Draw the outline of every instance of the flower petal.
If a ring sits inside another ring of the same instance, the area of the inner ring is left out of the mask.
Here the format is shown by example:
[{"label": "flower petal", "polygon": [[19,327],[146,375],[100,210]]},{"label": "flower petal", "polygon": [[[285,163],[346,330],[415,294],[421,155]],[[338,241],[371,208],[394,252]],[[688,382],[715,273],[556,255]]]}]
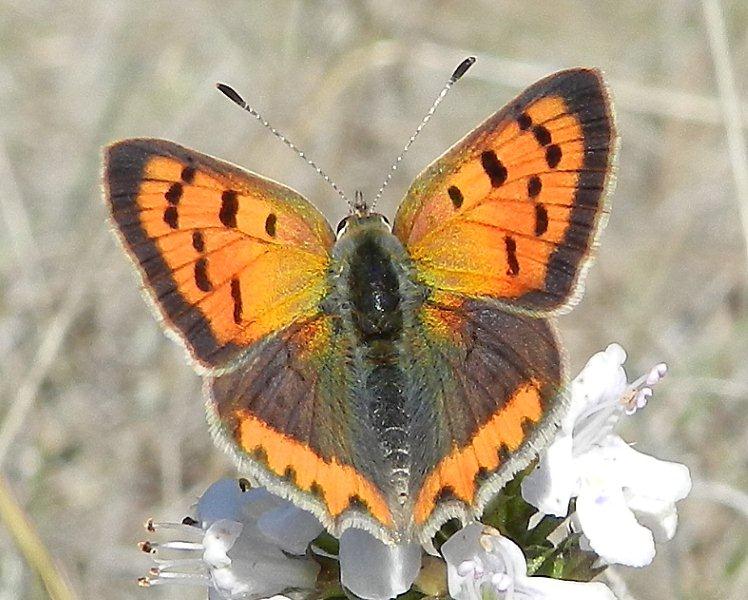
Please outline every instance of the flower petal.
[{"label": "flower petal", "polygon": [[539,600],[616,600],[615,595],[607,586],[599,582],[580,582],[561,580],[543,577],[530,577],[524,579],[515,589],[515,597]]},{"label": "flower petal", "polygon": [[242,523],[226,519],[222,519],[214,522],[208,529],[203,538],[203,544],[204,548],[203,559],[211,568],[222,568],[230,565],[232,561],[227,555],[228,551],[234,546],[236,541],[242,533],[243,527]]},{"label": "flower petal", "polygon": [[233,479],[221,479],[209,486],[199,499],[197,505],[197,518],[207,526],[216,521],[222,519],[240,520],[240,515],[245,499],[237,481]]},{"label": "flower petal", "polygon": [[471,560],[475,557],[485,553],[485,549],[480,544],[480,537],[485,530],[491,530],[493,529],[478,522],[474,522],[466,525],[461,529],[453,534],[442,546],[440,552],[447,563],[456,566]]},{"label": "flower petal", "polygon": [[310,513],[295,506],[289,502],[285,501],[283,505],[271,510],[267,511],[260,516],[257,523],[259,529],[263,535],[286,552],[297,555],[303,555],[309,545],[324,529],[319,520]]},{"label": "flower petal", "polygon": [[602,583],[581,583],[538,577],[527,577],[526,559],[520,548],[513,541],[503,536],[495,529],[475,523],[466,526],[444,543],[441,550],[448,567],[448,585],[450,596],[457,600],[483,600],[487,598],[514,598],[518,600],[615,600],[615,595]]},{"label": "flower petal", "polygon": [[590,358],[585,366],[571,383],[570,390],[571,397],[569,410],[562,421],[562,429],[569,434],[583,417],[597,406],[618,400],[625,390],[627,385],[626,375],[622,366],[626,359],[626,353],[620,345],[614,343],[609,345],[605,351],[597,353]]},{"label": "flower petal", "polygon": [[541,455],[537,467],[522,480],[521,487],[522,498],[530,504],[545,514],[565,517],[568,513],[569,502],[577,487],[577,474],[575,465],[572,455],[572,447],[573,443],[571,435],[559,431],[555,439]]},{"label": "flower petal", "polygon": [[655,554],[654,540],[651,532],[637,522],[633,514],[626,504],[622,490],[614,486],[595,485],[583,480],[576,503],[578,521],[593,550],[607,563],[615,563],[639,567],[647,565],[651,562]]},{"label": "flower petal", "polygon": [[271,595],[280,593],[288,589],[313,589],[320,568],[318,564],[306,558],[289,557],[278,547],[268,542],[261,536],[247,536],[245,530],[228,553],[231,562],[230,567],[222,569],[220,573],[212,573],[215,585],[219,586],[228,597],[238,597],[238,593],[247,594],[247,598],[265,598]]},{"label": "flower petal", "polygon": [[677,527],[678,519],[676,507],[674,503],[657,499],[650,498],[643,496],[631,495],[625,492],[625,496],[627,504],[634,513],[641,524],[651,530],[654,536],[656,542],[661,542],[668,541],[674,537]]},{"label": "flower petal", "polygon": [[635,450],[618,436],[607,436],[601,446],[606,459],[612,463],[617,472],[622,485],[633,494],[674,502],[683,499],[689,494],[691,487],[690,473],[687,467],[683,464],[661,460]]},{"label": "flower petal", "polygon": [[[487,576],[506,573],[508,569],[506,563],[492,565],[492,572],[486,573],[488,554],[485,545],[480,543],[484,533],[496,531],[479,523],[470,523],[452,535],[441,547],[441,553],[447,563],[448,589],[451,598],[458,600],[480,600],[483,595],[480,589],[482,580]],[[526,574],[526,564],[520,550],[520,557],[518,565],[513,564],[518,555],[512,553],[508,558],[510,563],[509,568],[514,571],[516,566],[522,574]]]},{"label": "flower petal", "polygon": [[365,531],[353,528],[344,531],[340,539],[339,557],[341,572],[341,583],[355,595],[366,600],[385,600],[396,596],[409,590],[420,571],[422,551],[420,544],[414,543],[404,543],[390,546],[385,544]]}]

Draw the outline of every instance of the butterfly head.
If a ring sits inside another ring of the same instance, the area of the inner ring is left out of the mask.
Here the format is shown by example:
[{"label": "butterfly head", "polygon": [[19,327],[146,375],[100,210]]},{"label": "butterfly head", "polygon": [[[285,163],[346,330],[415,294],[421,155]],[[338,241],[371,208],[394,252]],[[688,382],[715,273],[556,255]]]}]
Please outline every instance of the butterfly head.
[{"label": "butterfly head", "polygon": [[354,232],[363,230],[380,229],[387,232],[391,229],[389,221],[384,215],[377,213],[372,213],[368,212],[363,214],[359,214],[355,213],[344,218],[338,223],[336,234],[338,240]]},{"label": "butterfly head", "polygon": [[364,199],[363,194],[360,190],[356,190],[352,207],[353,213],[342,219],[338,224],[336,230],[337,239],[341,239],[345,235],[355,230],[377,228],[382,228],[389,232],[391,228],[389,221],[384,215],[372,212],[368,204]]}]

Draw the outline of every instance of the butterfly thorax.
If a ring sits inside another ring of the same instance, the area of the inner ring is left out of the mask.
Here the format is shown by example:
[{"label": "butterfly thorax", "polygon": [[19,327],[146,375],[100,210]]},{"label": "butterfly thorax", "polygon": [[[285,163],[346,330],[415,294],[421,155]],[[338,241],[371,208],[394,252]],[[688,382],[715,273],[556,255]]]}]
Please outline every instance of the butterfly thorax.
[{"label": "butterfly thorax", "polygon": [[351,219],[344,234],[335,245],[330,276],[332,293],[325,303],[325,309],[335,317],[336,333],[350,348],[351,401],[358,409],[357,433],[371,442],[365,446],[369,451],[362,463],[371,465],[373,457],[376,464],[371,475],[396,505],[405,506],[408,502],[411,490],[411,440],[408,434],[411,416],[406,397],[411,386],[408,376],[405,336],[424,297],[424,290],[414,282],[412,266],[406,250],[377,214]]}]

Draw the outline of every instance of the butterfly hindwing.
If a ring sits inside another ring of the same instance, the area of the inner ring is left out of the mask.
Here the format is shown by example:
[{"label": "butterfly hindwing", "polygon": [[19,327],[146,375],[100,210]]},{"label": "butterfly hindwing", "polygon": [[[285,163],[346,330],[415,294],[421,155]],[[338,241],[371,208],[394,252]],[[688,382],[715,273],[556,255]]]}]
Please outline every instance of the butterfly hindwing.
[{"label": "butterfly hindwing", "polygon": [[419,383],[418,397],[430,399],[414,417],[413,431],[429,431],[425,449],[436,449],[436,454],[419,456],[412,470],[421,475],[414,499],[413,519],[426,541],[448,516],[462,515],[469,519],[479,516],[487,501],[518,470],[526,465],[544,443],[563,404],[558,397],[565,381],[555,329],[549,321],[502,310],[490,302],[441,293],[440,298],[432,297],[420,308],[418,333],[408,341],[410,355],[414,357],[412,379]]},{"label": "butterfly hindwing", "polygon": [[193,359],[204,370],[225,369],[251,344],[295,321],[313,316],[325,291],[325,276],[334,235],[323,216],[295,191],[224,162],[163,140],[133,139],[114,144],[106,149],[104,177],[110,211],[123,245],[140,270],[146,290],[168,328],[184,343]]},{"label": "butterfly hindwing", "polygon": [[419,278],[430,287],[471,297],[491,298],[524,310],[550,314],[569,306],[581,287],[585,267],[606,213],[605,200],[616,141],[611,102],[600,74],[596,70],[576,69],[560,72],[539,81],[464,138],[430,166],[414,182],[399,209],[393,231],[407,247],[415,263]]},{"label": "butterfly hindwing", "polygon": [[336,535],[352,521],[365,522],[369,528],[384,529],[393,528],[393,520],[373,446],[363,443],[358,433],[361,415],[355,413],[350,395],[352,373],[347,358],[352,352],[350,338],[337,332],[330,315],[321,315],[305,322],[297,323],[257,346],[242,368],[230,373],[206,379],[206,388],[214,436],[229,446],[238,460],[261,484],[309,509]]}]

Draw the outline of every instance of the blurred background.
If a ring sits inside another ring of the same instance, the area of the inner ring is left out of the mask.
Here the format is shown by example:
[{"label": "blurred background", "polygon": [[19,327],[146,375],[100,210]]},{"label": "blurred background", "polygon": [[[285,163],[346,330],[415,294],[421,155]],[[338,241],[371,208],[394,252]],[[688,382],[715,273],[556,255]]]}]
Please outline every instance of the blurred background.
[{"label": "blurred background", "polygon": [[[143,591],[134,584],[151,563],[137,548],[145,518],[179,519],[210,482],[236,471],[212,444],[204,418],[198,380],[177,346],[166,339],[139,294],[134,273],[108,229],[100,179],[102,146],[125,136],[164,137],[242,165],[299,189],[336,224],[347,208],[303,162],[213,88],[216,80],[230,83],[315,160],[349,193],[358,188],[371,198],[391,163],[456,64],[471,53],[479,60],[444,103],[399,170],[379,207],[391,217],[410,180],[432,159],[531,82],[555,70],[582,64],[605,70],[615,99],[622,142],[612,215],[581,305],[560,322],[573,371],[613,340],[625,345],[631,378],[662,360],[672,368],[647,409],[624,423],[623,436],[643,451],[690,466],[694,481],[693,494],[679,505],[680,524],[676,539],[660,547],[652,567],[616,570],[609,573],[621,599],[745,599],[748,595],[748,258],[748,167],[744,137],[748,123],[748,4],[744,0],[434,1],[226,1],[0,0],[0,465],[4,524],[0,526],[0,599],[47,598],[43,587],[6,526],[21,517],[31,523],[80,598],[201,598],[205,595],[177,589]],[[11,493],[24,512],[10,519],[7,492]]]}]

